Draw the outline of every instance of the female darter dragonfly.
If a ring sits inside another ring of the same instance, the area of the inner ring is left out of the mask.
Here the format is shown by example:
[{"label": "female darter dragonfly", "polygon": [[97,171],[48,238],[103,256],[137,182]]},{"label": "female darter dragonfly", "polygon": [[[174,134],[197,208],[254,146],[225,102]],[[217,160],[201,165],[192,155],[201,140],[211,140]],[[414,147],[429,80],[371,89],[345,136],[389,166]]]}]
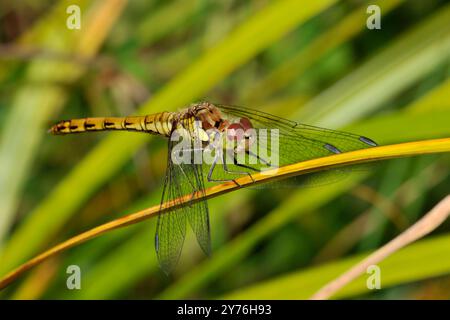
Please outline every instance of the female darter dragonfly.
[{"label": "female darter dragonfly", "polygon": [[[204,194],[206,182],[234,181],[240,175],[247,175],[267,169],[334,154],[370,147],[378,145],[372,140],[359,135],[302,124],[259,111],[238,107],[201,102],[192,105],[178,112],[164,112],[143,116],[92,118],[75,119],[62,121],[54,125],[48,132],[60,135],[95,131],[118,130],[135,131],[168,137],[168,157],[161,204],[171,201],[177,202],[182,196],[197,193]],[[155,247],[159,263],[164,272],[168,274],[173,270],[179,259],[186,233],[186,224],[190,224],[202,249],[208,256],[211,252],[209,215],[207,202],[204,200],[183,206],[179,206],[171,211],[159,214],[155,239]],[[206,152],[209,158],[206,162]]]}]

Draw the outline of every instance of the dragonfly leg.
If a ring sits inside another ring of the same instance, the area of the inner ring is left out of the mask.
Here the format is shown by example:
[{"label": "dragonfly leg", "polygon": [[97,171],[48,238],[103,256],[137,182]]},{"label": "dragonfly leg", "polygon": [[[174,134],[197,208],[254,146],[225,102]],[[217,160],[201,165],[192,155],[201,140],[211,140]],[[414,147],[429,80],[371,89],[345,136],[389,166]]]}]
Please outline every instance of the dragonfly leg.
[{"label": "dragonfly leg", "polygon": [[[226,163],[225,154],[223,157],[223,168],[225,172],[231,174],[235,174],[248,175],[252,181],[253,183],[254,181],[254,180],[252,176],[249,172],[241,171],[237,171],[229,170]],[[227,152],[232,152],[233,154],[233,164],[237,166],[242,167],[256,171],[260,171],[256,169],[249,166],[243,165],[238,163],[235,152],[232,150],[227,150]],[[234,182],[237,184],[238,184],[236,181]]]},{"label": "dragonfly leg", "polygon": [[228,182],[233,181],[238,187],[242,186],[233,179],[213,179],[212,176],[214,170],[216,166],[217,162],[219,158],[219,154],[214,158],[213,163],[212,163],[207,176],[207,180],[210,182]]},{"label": "dragonfly leg", "polygon": [[260,170],[256,168],[246,165],[242,164],[239,163],[237,158],[236,157],[236,153],[233,152],[233,159],[234,163],[233,164],[237,166],[252,170],[256,172],[260,172]]},{"label": "dragonfly leg", "polygon": [[246,150],[246,153],[250,156],[252,156],[256,158],[262,162],[264,164],[270,167],[272,167],[277,168],[277,167],[272,165],[267,161],[264,159],[260,157],[256,154],[250,151],[251,150]]}]

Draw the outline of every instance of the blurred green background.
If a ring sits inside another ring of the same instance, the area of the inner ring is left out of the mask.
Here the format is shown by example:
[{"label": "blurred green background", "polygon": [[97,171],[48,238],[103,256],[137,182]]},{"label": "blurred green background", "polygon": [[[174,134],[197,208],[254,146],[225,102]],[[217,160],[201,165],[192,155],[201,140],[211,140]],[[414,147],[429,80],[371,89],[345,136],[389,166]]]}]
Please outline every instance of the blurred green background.
[{"label": "blurred green background", "polygon": [[[398,0],[370,1],[303,0],[253,1],[164,0],[34,1],[1,1],[0,11],[0,276],[47,248],[91,228],[134,211],[160,203],[167,145],[163,139],[127,132],[102,133],[56,137],[47,134],[48,126],[59,119],[93,116],[118,116],[175,110],[200,99],[258,109],[301,122],[359,133],[386,144],[450,136],[450,6],[446,1]],[[213,248],[212,258],[204,258],[190,230],[177,271],[169,278],[158,269],[153,242],[156,219],[111,232],[71,249],[34,268],[0,294],[1,299],[68,299],[237,298],[304,299],[369,253],[399,234],[434,206],[449,190],[449,155],[401,159],[381,163],[369,170],[355,173],[338,182],[318,187],[281,190],[242,190],[210,200]],[[343,289],[337,297],[380,299],[448,299],[450,295],[450,225],[448,221],[431,235],[399,252],[381,263],[381,290],[367,290],[365,275]],[[67,267],[76,263],[82,270],[81,290],[66,289]],[[368,4],[377,4],[381,9],[381,30],[369,30],[366,26]],[[72,31],[66,27],[68,5],[77,4],[81,10],[81,29]]]}]

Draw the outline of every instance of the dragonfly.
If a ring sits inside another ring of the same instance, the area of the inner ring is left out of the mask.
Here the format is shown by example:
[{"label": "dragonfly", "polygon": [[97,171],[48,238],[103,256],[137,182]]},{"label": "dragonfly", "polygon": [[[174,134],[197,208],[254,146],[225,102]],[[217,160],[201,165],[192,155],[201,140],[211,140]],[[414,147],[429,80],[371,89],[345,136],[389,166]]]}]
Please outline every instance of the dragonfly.
[{"label": "dragonfly", "polygon": [[366,137],[356,134],[308,125],[256,110],[207,102],[197,102],[177,112],[163,112],[141,116],[85,118],[61,121],[50,128],[49,132],[56,135],[61,135],[88,132],[114,130],[134,131],[161,136],[168,139],[168,149],[167,166],[162,193],[161,206],[168,201],[173,201],[175,209],[159,213],[155,237],[155,248],[160,267],[166,274],[170,274],[179,262],[188,223],[194,232],[199,245],[206,255],[211,255],[211,242],[209,214],[207,200],[193,201],[186,204],[181,203],[183,196],[192,194],[192,200],[195,194],[205,195],[206,184],[230,181],[238,183],[235,178],[246,174],[251,178],[253,173],[315,158],[376,146],[376,142]]}]

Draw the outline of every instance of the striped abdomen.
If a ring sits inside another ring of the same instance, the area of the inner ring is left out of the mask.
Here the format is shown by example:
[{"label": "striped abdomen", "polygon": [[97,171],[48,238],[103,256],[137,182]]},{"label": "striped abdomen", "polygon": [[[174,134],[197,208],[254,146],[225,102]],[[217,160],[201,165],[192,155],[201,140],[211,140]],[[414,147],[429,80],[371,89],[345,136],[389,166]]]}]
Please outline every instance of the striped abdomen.
[{"label": "striped abdomen", "polygon": [[174,113],[170,112],[163,112],[155,114],[144,116],[116,117],[92,118],[75,119],[62,121],[54,125],[48,132],[59,135],[95,131],[118,130],[137,131],[166,136],[170,136],[174,118]]}]

